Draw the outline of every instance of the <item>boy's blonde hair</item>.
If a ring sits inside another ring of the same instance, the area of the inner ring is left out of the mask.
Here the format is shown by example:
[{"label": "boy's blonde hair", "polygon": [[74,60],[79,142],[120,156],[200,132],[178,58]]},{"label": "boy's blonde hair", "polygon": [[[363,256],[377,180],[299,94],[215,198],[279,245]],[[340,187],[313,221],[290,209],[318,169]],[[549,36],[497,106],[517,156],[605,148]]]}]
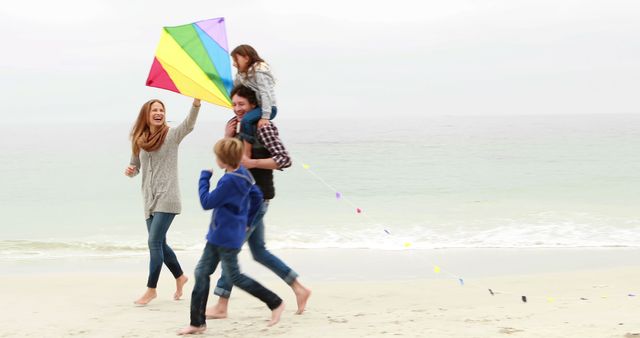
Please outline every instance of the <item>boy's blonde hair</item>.
[{"label": "boy's blonde hair", "polygon": [[243,154],[243,143],[239,140],[235,138],[227,138],[220,139],[214,146],[214,152],[217,157],[219,161],[236,169],[240,164]]}]

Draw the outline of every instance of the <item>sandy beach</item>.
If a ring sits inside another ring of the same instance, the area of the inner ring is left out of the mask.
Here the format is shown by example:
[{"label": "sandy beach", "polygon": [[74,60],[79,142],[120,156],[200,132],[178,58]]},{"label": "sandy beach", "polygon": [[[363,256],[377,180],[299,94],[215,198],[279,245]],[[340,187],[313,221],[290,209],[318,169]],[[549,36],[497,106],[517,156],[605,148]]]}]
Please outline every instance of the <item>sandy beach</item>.
[{"label": "sandy beach", "polygon": [[[278,324],[268,327],[272,313],[263,303],[238,288],[233,290],[227,319],[209,320],[201,337],[256,337],[585,338],[640,338],[640,108],[637,97],[640,84],[640,1],[467,0],[451,1],[130,1],[3,1],[0,18],[3,35],[0,94],[0,337],[173,337],[189,324],[194,271],[207,237],[225,247],[237,247],[243,234],[246,192],[255,184],[262,192],[264,226],[249,236],[255,252],[261,241],[298,274],[302,285],[312,290],[305,312],[299,316],[293,290],[271,271],[253,261],[247,244],[238,255],[240,270],[280,296],[286,306]],[[167,267],[162,269],[155,298],[144,307],[133,304],[147,291],[150,253],[164,239],[176,254],[188,281],[179,300],[174,300],[175,280]],[[251,170],[253,179],[236,177],[236,163],[213,149],[220,139],[231,136],[254,141],[239,164]],[[212,170],[209,189],[218,191],[205,202],[199,184],[202,170]],[[213,287],[221,273],[220,265],[210,279]],[[246,127],[232,132],[233,119]],[[208,306],[218,301],[211,287]]]},{"label": "sandy beach", "polygon": [[[640,337],[640,288],[640,266],[636,264],[639,251],[628,249],[533,249],[527,250],[493,249],[402,251],[337,250],[283,250],[280,254],[301,272],[303,282],[313,289],[313,295],[304,315],[295,315],[295,298],[286,285],[250,259],[247,252],[241,253],[241,263],[244,270],[283,297],[288,306],[280,323],[270,328],[265,327],[270,314],[266,307],[239,289],[233,295],[228,320],[208,320],[208,331],[202,336],[245,337],[372,337],[395,336],[420,337]],[[188,322],[189,301],[192,281],[187,284],[183,301],[171,301],[174,283],[168,271],[163,271],[158,289],[158,298],[146,307],[136,307],[131,302],[143,291],[146,272],[146,256],[118,259],[74,259],[40,262],[1,262],[8,273],[0,280],[4,307],[0,319],[0,337],[55,337],[76,336],[99,337],[170,337]],[[190,276],[198,256],[194,253],[181,253],[183,264]]]}]

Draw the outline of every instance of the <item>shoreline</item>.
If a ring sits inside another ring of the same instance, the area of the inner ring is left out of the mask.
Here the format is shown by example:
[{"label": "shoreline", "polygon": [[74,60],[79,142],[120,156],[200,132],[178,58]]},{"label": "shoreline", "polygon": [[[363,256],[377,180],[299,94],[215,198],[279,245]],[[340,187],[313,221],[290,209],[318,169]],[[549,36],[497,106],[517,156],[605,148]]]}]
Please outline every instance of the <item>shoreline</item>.
[{"label": "shoreline", "polygon": [[[533,274],[633,266],[640,266],[640,248],[617,247],[613,248],[458,248],[391,250],[365,249],[279,249],[270,250],[302,275],[315,280],[359,280],[373,278],[386,280],[395,275],[399,280],[422,278],[439,278],[433,271],[433,267],[438,266],[444,272],[457,276],[471,278],[526,274]],[[144,272],[148,263],[148,253],[117,257],[85,256],[75,256],[62,258],[6,259],[0,260],[0,266],[4,275],[78,273],[127,273]],[[267,275],[271,273],[253,261],[248,248],[244,247],[238,257],[244,271],[258,275]],[[200,251],[175,251],[185,272],[192,272],[200,255]],[[379,275],[375,266],[386,271],[387,277]]]}]

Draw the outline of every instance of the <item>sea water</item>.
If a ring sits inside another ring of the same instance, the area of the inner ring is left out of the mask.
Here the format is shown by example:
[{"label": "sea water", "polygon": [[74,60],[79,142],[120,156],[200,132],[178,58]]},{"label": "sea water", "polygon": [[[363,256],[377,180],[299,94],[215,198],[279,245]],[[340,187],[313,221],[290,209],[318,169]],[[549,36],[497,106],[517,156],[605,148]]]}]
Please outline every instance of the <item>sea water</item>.
[{"label": "sea water", "polygon": [[[390,250],[441,248],[640,247],[640,115],[592,115],[384,117],[367,120],[345,119],[337,120],[276,118],[282,139],[293,157],[293,166],[275,173],[276,194],[266,218],[268,248],[364,248]],[[130,157],[129,133],[131,122],[107,122],[101,123],[1,124],[0,130],[0,260],[86,256],[109,257],[147,254],[146,231],[139,177],[129,178],[123,174]],[[179,251],[201,251],[211,215],[201,209],[196,192],[200,169],[215,167],[211,146],[223,135],[224,119],[208,120],[202,118],[180,146],[179,173],[183,212],[176,217],[168,233],[169,244]],[[223,173],[216,168],[214,181]],[[176,116],[175,126],[185,116]]]}]

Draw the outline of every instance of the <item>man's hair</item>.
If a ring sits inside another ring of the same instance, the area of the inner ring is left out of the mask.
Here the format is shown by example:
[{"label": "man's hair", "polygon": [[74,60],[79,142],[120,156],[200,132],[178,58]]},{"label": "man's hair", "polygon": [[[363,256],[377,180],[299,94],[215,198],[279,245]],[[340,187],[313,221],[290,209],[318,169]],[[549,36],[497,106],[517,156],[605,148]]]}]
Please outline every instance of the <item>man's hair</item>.
[{"label": "man's hair", "polygon": [[230,97],[233,98],[233,96],[237,95],[240,97],[247,99],[249,103],[258,106],[258,102],[257,97],[254,91],[248,87],[247,87],[243,85],[238,85],[232,89],[231,94],[230,92]]},{"label": "man's hair", "polygon": [[214,146],[214,152],[218,159],[223,163],[234,168],[238,167],[241,161],[243,154],[243,143],[239,140],[235,138],[223,138],[217,142]]}]

